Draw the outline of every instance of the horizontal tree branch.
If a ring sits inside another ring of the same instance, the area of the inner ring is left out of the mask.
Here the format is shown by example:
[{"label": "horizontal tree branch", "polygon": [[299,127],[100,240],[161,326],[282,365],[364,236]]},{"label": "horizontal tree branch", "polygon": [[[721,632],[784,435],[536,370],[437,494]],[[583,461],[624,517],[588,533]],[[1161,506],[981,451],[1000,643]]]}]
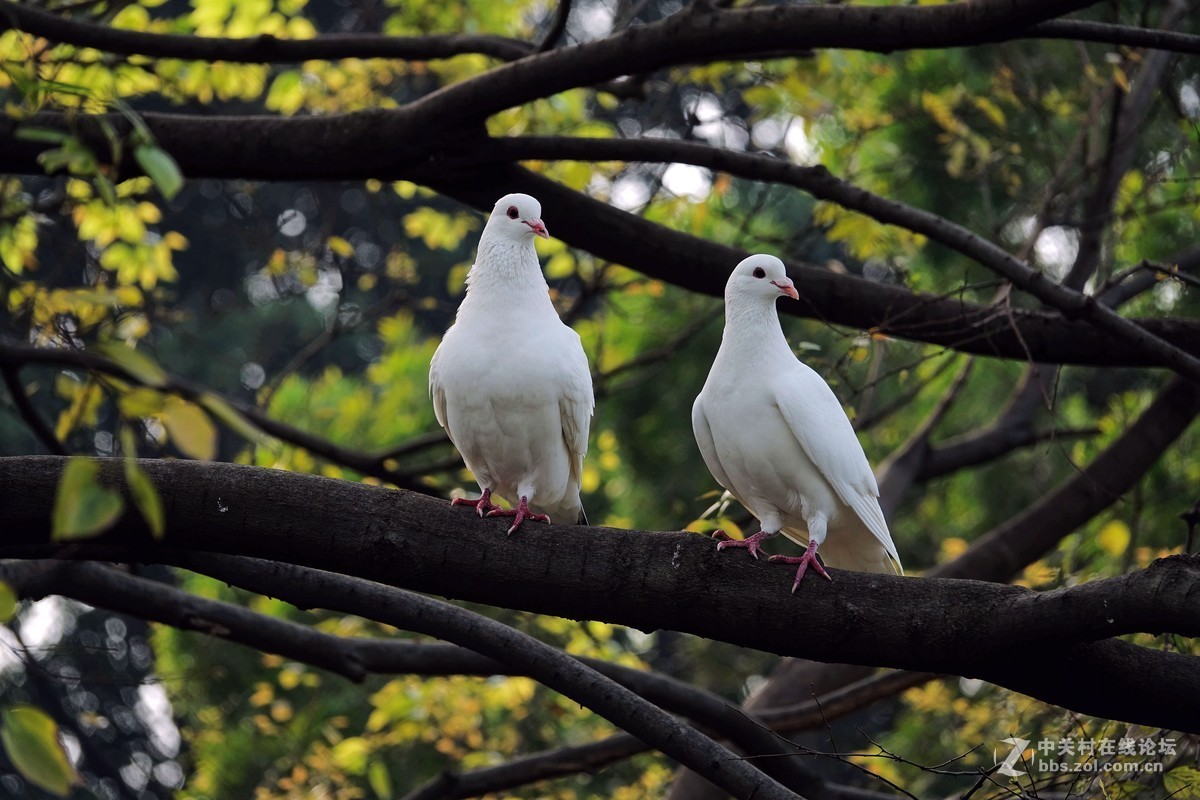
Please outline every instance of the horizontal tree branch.
[{"label": "horizontal tree branch", "polygon": [[0,0],[0,32],[15,29],[59,43],[94,49],[109,53],[160,58],[241,63],[294,63],[311,60],[387,58],[419,61],[449,58],[465,54],[482,54],[509,62],[527,55],[534,49],[525,41],[494,35],[451,34],[404,37],[370,34],[326,34],[310,39],[281,39],[269,34],[241,38],[201,37],[196,35],[155,33],[116,28],[71,18],[22,3]]},{"label": "horizontal tree branch", "polygon": [[[910,579],[836,571],[834,583],[805,583],[794,597],[787,592],[788,571],[734,555],[718,558],[712,541],[696,535],[564,526],[534,526],[513,537],[500,537],[497,525],[419,494],[236,465],[173,461],[140,461],[162,496],[168,524],[164,542],[155,542],[132,511],[111,533],[87,542],[52,543],[49,517],[64,458],[46,457],[0,458],[0,514],[12,531],[0,548],[0,557],[108,558],[180,564],[194,550],[285,561],[476,602],[579,619],[595,619],[651,630],[669,628],[785,655],[979,677],[1085,713],[1183,729],[1200,720],[1200,671],[1194,659],[1147,650],[1118,640],[1089,641],[1133,631],[1200,633],[1200,610],[1184,603],[1200,561],[1183,557],[1158,562],[1150,569],[1050,596],[998,584],[938,579]],[[1124,670],[1124,693],[1096,691],[1090,675],[1113,676]],[[122,460],[101,460],[102,479],[111,486],[123,485]],[[1039,652],[1038,670],[1027,663],[1032,648]]]},{"label": "horizontal tree branch", "polygon": [[[745,256],[745,252],[664,228],[512,165],[480,165],[480,159],[532,157],[534,145],[550,156],[581,158],[631,157],[687,160],[761,180],[782,180],[872,214],[875,218],[935,235],[985,264],[1015,275],[1033,290],[1065,304],[1071,314],[1094,317],[1119,333],[1099,333],[1088,322],[1063,319],[1062,315],[965,303],[956,298],[927,295],[809,267],[791,266],[804,290],[803,305],[782,306],[788,312],[981,354],[1056,363],[1176,366],[1200,352],[1200,326],[1189,320],[1124,318],[1040,277],[995,246],[937,216],[871,195],[834,178],[822,168],[805,168],[761,157],[676,142],[597,140],[481,140],[466,132],[413,123],[414,117],[402,109],[320,117],[205,117],[170,114],[144,114],[147,125],[189,176],[261,179],[410,179],[486,211],[504,193],[518,189],[540,197],[556,236],[573,246],[691,290],[721,296],[731,266]],[[36,157],[44,145],[14,138],[18,122],[0,118],[0,172],[41,173]],[[103,153],[108,146],[97,116],[69,120],[61,115],[42,114],[28,123],[77,131]],[[127,131],[129,122],[119,114],[101,118],[118,131]],[[382,138],[404,144],[389,149],[373,146]],[[475,166],[454,170],[451,165],[468,157]]]}]

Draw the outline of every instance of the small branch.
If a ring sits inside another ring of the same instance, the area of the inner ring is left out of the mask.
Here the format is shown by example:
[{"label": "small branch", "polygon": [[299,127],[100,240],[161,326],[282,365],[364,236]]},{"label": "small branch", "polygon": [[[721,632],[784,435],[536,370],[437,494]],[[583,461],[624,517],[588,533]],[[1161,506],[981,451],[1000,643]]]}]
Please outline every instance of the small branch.
[{"label": "small branch", "polygon": [[[385,458],[344,447],[275,419],[259,409],[233,401],[183,377],[165,373],[162,382],[149,387],[198,403],[204,396],[216,397],[240,414],[249,424],[269,435],[304,449],[329,461],[389,482],[399,487],[428,494],[434,491],[423,482],[409,475],[388,469],[384,465]],[[82,368],[110,375],[138,386],[149,386],[138,377],[110,359],[85,351],[29,346],[0,339],[0,368],[34,364]]]},{"label": "small branch", "polygon": [[555,15],[551,25],[542,39],[533,50],[538,54],[552,50],[566,29],[572,5],[572,0],[559,0]]},{"label": "small branch", "polygon": [[478,53],[506,61],[516,60],[530,54],[531,47],[523,41],[498,36],[456,34],[413,37],[390,37],[373,34],[326,34],[310,39],[281,39],[268,34],[244,38],[202,37],[188,34],[161,34],[121,29],[75,20],[22,3],[0,0],[0,31],[15,29],[56,42],[95,49],[110,53],[158,58],[245,63],[297,63],[310,60],[333,60],[349,58],[383,58],[424,61]]},{"label": "small branch", "polygon": [[1083,20],[1066,20],[1060,19],[1043,22],[1026,29],[1023,33],[1024,38],[1034,38],[1082,41],[1138,47],[1194,55],[1200,54],[1200,36],[1168,30],[1152,29]]},{"label": "small branch", "polygon": [[0,364],[0,374],[19,414],[34,435],[50,453],[57,455],[69,455],[69,451],[46,422],[42,419],[30,401],[20,381],[18,367],[13,364]]}]

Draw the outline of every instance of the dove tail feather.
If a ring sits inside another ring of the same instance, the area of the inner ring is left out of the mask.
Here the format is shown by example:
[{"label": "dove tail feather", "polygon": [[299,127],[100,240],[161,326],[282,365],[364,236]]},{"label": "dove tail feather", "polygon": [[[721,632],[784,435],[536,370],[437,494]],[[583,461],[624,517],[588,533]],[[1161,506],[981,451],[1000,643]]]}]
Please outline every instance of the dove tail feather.
[{"label": "dove tail feather", "polygon": [[577,525],[589,526],[590,524],[587,518],[585,511],[581,505],[576,522]]},{"label": "dove tail feather", "polygon": [[[831,531],[820,547],[819,556],[826,566],[850,571],[891,575],[904,575],[900,564],[876,538],[864,523],[851,527],[839,528]],[[784,527],[781,532],[790,540],[802,546],[807,546],[809,538],[808,531],[800,527]]]}]

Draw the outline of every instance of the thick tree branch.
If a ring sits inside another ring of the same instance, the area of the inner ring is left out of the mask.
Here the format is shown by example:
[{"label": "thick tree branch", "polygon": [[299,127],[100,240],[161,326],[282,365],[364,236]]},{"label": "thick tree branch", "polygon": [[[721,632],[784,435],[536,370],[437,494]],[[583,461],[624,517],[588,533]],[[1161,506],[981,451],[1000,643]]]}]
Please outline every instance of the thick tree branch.
[{"label": "thick tree branch", "polygon": [[[201,37],[183,34],[162,34],[113,28],[44,11],[32,6],[3,0],[0,4],[0,30],[15,29],[56,42],[123,55],[238,63],[296,63],[309,60],[331,60],[345,58],[389,58],[409,60],[433,60],[478,52],[508,62],[548,48],[535,48],[523,41],[500,36],[456,34],[409,37],[388,37],[371,34],[325,34],[309,39],[280,39],[270,35],[245,38]],[[1145,47],[1183,53],[1200,54],[1200,37],[1177,32],[1079,20],[1052,19],[1006,34],[1011,38],[1061,39]],[[551,31],[561,31],[570,3],[561,4]],[[805,48],[788,48],[785,52],[802,53]],[[971,44],[985,40],[978,37],[960,44]]]},{"label": "thick tree branch", "polygon": [[641,160],[690,163],[753,179],[768,179],[803,188],[815,197],[835,202],[846,208],[859,211],[879,221],[892,224],[920,233],[969,257],[1071,319],[1083,319],[1133,346],[1153,363],[1164,364],[1195,381],[1200,381],[1200,360],[1079,291],[1057,283],[998,246],[944,217],[865,191],[831,175],[824,166],[806,167],[755,155],[732,152],[697,143],[660,139],[574,139],[570,137],[524,137],[490,140],[479,156],[484,159],[490,150],[508,159],[576,159],[586,154],[586,160]]},{"label": "thick tree branch", "polygon": [[[1068,320],[1057,314],[997,308],[963,302],[954,297],[934,296],[792,263],[788,269],[802,292],[800,304],[780,303],[780,311],[979,354],[1045,362],[1099,365],[1167,365],[1162,361],[1147,358],[1143,351],[1122,336],[1099,331],[1088,322]],[[482,209],[491,208],[497,186],[538,196],[556,237],[602,258],[691,290],[721,297],[731,268],[748,254],[744,251],[675,231],[599,202],[524,169],[504,166],[491,175],[476,169],[467,174],[443,171],[423,175],[423,182],[443,194]],[[1152,318],[1125,321],[1192,354],[1200,354],[1200,328],[1192,321]],[[989,249],[995,246],[967,233]]]},{"label": "thick tree branch", "polygon": [[[209,551],[285,561],[472,601],[574,618],[598,619],[648,630],[668,628],[778,653],[815,659],[977,676],[1089,714],[1182,728],[1200,718],[1200,671],[1190,659],[1145,650],[1113,639],[1091,643],[1082,640],[1136,630],[1194,632],[1197,611],[1184,603],[1186,589],[1165,579],[1186,580],[1200,565],[1179,557],[1137,574],[1132,585],[1114,578],[1087,592],[1121,592],[1129,601],[1113,596],[1102,616],[1086,603],[1077,614],[1072,603],[1091,594],[1065,594],[1053,604],[1022,588],[970,581],[915,580],[837,571],[834,583],[804,585],[794,597],[786,592],[787,571],[749,559],[717,557],[713,542],[697,535],[541,525],[512,538],[498,537],[495,520],[479,520],[423,495],[234,465],[140,461],[163,496],[168,522],[165,542],[154,543],[137,514],[130,511],[113,532],[90,542],[51,543],[49,514],[64,459],[52,457],[0,458],[0,516],[12,525],[0,557],[93,557],[182,564],[189,551]],[[1128,668],[1125,693],[1092,692],[1091,674],[1109,676]],[[100,461],[105,483],[118,487],[123,480],[121,459]],[[1043,669],[1033,670],[1026,662],[1031,647],[1039,648]],[[1166,592],[1153,604],[1136,587]],[[1193,405],[1197,392],[1184,384]],[[550,562],[536,553],[556,552]],[[1196,708],[1179,701],[1193,696]]]},{"label": "thick tree branch", "polygon": [[[730,268],[745,255],[742,251],[676,232],[594,200],[523,169],[503,165],[490,170],[479,165],[457,171],[448,168],[447,159],[463,159],[467,153],[487,154],[490,148],[513,148],[513,152],[493,152],[486,158],[533,156],[535,146],[549,157],[600,159],[609,157],[658,158],[696,163],[762,180],[792,182],[881,219],[928,233],[1002,273],[1015,275],[1075,315],[1095,318],[1119,334],[1096,335],[1093,325],[1048,313],[1006,310],[923,294],[813,268],[791,267],[804,288],[804,306],[783,307],[785,311],[985,355],[1058,363],[1174,366],[1200,352],[1200,327],[1191,321],[1164,319],[1129,320],[1096,306],[1091,299],[1051,283],[997,247],[935,215],[890,202],[840,182],[823,170],[681,142],[548,139],[478,141],[435,126],[416,125],[405,112],[376,111],[321,118],[211,117],[145,114],[145,122],[188,175],[272,179],[404,178],[420,182],[481,209],[489,209],[498,195],[518,189],[540,197],[558,237],[595,255],[692,290],[720,296]],[[0,118],[0,172],[41,172],[36,159],[43,145],[13,138],[17,123]],[[39,115],[30,124],[74,128],[103,150],[107,146],[97,118],[82,118],[69,124],[59,115]],[[129,122],[119,115],[104,118],[116,131],[126,130]],[[405,144],[391,148],[374,147],[381,138]],[[328,158],[331,151],[347,154],[345,158]]]},{"label": "thick tree branch", "polygon": [[719,10],[703,14],[679,13],[656,23],[626,29],[601,41],[547,52],[501,66],[486,73],[437,90],[407,106],[435,125],[450,125],[481,120],[503,110],[569,89],[633,74],[641,74],[672,65],[758,57],[771,57],[823,47],[889,52],[902,49],[938,47],[1006,39],[1033,25],[1094,4],[1095,0],[986,0],[940,6],[876,7],[841,5],[781,5]]}]

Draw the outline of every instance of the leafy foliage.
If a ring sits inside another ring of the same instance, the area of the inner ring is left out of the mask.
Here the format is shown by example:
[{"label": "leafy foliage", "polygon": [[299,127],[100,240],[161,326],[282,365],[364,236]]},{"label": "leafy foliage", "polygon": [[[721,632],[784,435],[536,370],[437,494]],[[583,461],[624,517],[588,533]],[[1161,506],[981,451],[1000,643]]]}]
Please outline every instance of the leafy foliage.
[{"label": "leafy foliage", "polygon": [[[477,214],[408,182],[293,184],[189,179],[141,120],[160,109],[314,117],[364,109],[389,109],[482,72],[494,63],[478,53],[437,60],[347,59],[274,65],[112,56],[9,30],[0,35],[0,94],[24,141],[41,144],[44,176],[0,179],[0,277],[10,338],[104,355],[133,380],[74,369],[28,368],[24,382],[58,438],[75,454],[124,456],[128,494],[156,536],[164,533],[162,502],[134,455],[221,459],[355,480],[379,480],[297,444],[266,437],[237,410],[240,403],[348,449],[391,456],[384,463],[446,494],[471,488],[471,478],[445,443],[404,451],[415,438],[437,430],[424,388],[429,359],[459,300],[481,221]],[[1061,279],[1080,248],[1078,204],[1101,160],[1108,109],[1129,93],[1144,56],[1134,49],[1042,41],[886,54],[822,49],[806,57],[679,66],[644,82],[642,97],[578,88],[500,112],[485,122],[490,136],[677,137],[822,165],[860,187],[967,225]],[[155,663],[187,745],[182,798],[397,797],[447,768],[471,769],[613,732],[605,722],[524,678],[375,678],[357,687],[293,662],[163,627],[151,633]],[[555,303],[583,337],[600,396],[582,485],[593,522],[613,526],[753,532],[751,519],[717,495],[692,445],[689,411],[719,340],[721,304],[552,241],[539,245]],[[797,192],[675,165],[563,161],[526,165],[570,188],[703,238],[926,292],[992,304],[998,287],[984,268],[918,234]],[[986,530],[1019,512],[1110,444],[1144,410],[1163,379],[1140,370],[1065,368],[1047,392],[1035,425],[1051,432],[1096,428],[1094,437],[1054,437],[999,461],[925,482],[893,515],[894,534],[907,563],[921,569],[953,559]],[[799,355],[829,379],[855,421],[876,418],[863,440],[874,464],[901,448],[950,391],[958,392],[933,440],[942,445],[994,421],[1024,368],[988,362],[952,391],[963,358],[945,349],[790,319],[785,328]],[[353,9],[293,0],[195,0],[189,5],[143,1],[94,5],[97,20],[118,29],[203,36],[306,38],[335,31],[372,31],[397,36],[461,31],[536,40],[554,9],[522,0],[393,3]],[[1145,261],[1158,265],[1156,288],[1130,301],[1131,314],[1195,316],[1195,295],[1172,265],[1200,236],[1195,169],[1197,114],[1155,104],[1118,188],[1093,287]],[[963,765],[990,767],[990,745],[1016,733],[1028,738],[1112,730],[1105,720],[1079,719],[994,687],[947,679],[912,689],[869,732],[890,750],[927,764],[982,746]],[[1189,506],[1200,474],[1194,430],[1143,477],[1128,499],[1063,540],[1017,580],[1039,590],[1119,574],[1181,549],[1178,512]],[[717,643],[487,610],[571,652],[669,672],[739,700],[770,671],[771,659]],[[3,733],[10,760],[33,784],[66,795],[74,778],[49,717],[16,705],[5,712]],[[79,457],[66,466],[55,511],[56,538],[83,538],[107,529],[125,509],[121,495],[98,482],[95,462]],[[645,755],[603,772],[525,790],[521,797],[633,797],[660,795],[671,776],[665,759]],[[357,618],[309,613],[186,575],[185,588],[345,636],[402,634]],[[955,790],[948,778],[869,756],[874,748],[855,738],[862,766],[924,795]],[[106,151],[37,121],[40,111],[117,115],[105,125]],[[580,42],[619,22],[608,3],[581,3],[567,38]],[[7,453],[33,449],[13,407],[0,406],[0,445]],[[1180,64],[1166,81],[1177,98],[1197,95],[1194,64]],[[1177,765],[1160,779],[1164,790],[1186,798],[1196,771]],[[639,23],[667,16],[678,3],[636,3]],[[1165,639],[1147,644],[1195,654],[1195,642]],[[207,387],[201,394],[182,390],[169,376],[183,375]],[[1115,3],[1110,13],[1132,23],[1141,10]],[[169,771],[156,779],[164,792],[180,783]],[[1127,791],[1122,779],[1103,779],[1105,791]],[[104,791],[84,759],[88,789]]]}]

